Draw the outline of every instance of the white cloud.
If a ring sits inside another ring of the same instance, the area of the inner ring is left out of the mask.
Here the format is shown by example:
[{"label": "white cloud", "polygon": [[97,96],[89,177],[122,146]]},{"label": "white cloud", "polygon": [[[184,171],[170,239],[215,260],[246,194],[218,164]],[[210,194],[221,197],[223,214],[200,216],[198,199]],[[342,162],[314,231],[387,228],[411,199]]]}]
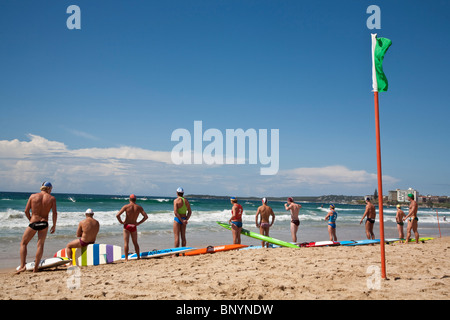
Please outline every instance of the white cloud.
[{"label": "white cloud", "polygon": [[[280,176],[284,177],[290,183],[305,185],[329,185],[334,184],[357,185],[363,185],[377,183],[377,174],[369,173],[364,170],[352,170],[340,165],[334,165],[334,166],[302,168],[298,168],[289,170],[284,170],[280,171]],[[398,180],[384,174],[383,179],[386,183],[393,183]]]},{"label": "white cloud", "polygon": [[[231,194],[241,196],[315,195],[331,193],[348,194],[362,194],[372,191],[377,185],[377,175],[363,170],[353,170],[341,165],[311,168],[298,168],[287,170],[280,170],[276,176],[260,176],[259,165],[177,165],[172,163],[171,152],[155,151],[127,146],[112,148],[93,148],[71,149],[61,142],[48,140],[42,137],[29,134],[29,141],[9,140],[0,140],[0,191],[34,191],[45,180],[51,181],[55,187],[54,192],[95,193],[124,194],[133,193],[148,195],[171,195],[178,186],[183,186],[188,193],[197,193],[221,195]],[[399,180],[389,176],[383,176],[384,183],[391,184]]]},{"label": "white cloud", "polygon": [[125,188],[138,188],[142,190],[148,190],[157,186],[150,179],[158,180],[162,174],[161,169],[171,164],[170,152],[153,151],[140,148],[125,146],[114,148],[100,148],[70,149],[63,143],[46,139],[42,137],[29,134],[30,141],[9,140],[0,140],[0,190],[34,190],[43,180],[59,181],[60,188],[63,183],[67,192],[81,192],[88,188],[90,192],[99,192],[103,189],[109,192],[118,192]]}]

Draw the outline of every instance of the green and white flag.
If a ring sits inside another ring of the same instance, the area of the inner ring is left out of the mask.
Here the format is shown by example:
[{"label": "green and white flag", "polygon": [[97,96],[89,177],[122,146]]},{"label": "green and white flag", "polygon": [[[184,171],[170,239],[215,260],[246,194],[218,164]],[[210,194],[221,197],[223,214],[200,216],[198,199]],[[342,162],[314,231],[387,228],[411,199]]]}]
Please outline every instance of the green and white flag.
[{"label": "green and white flag", "polygon": [[386,77],[383,71],[382,63],[386,52],[391,45],[392,41],[386,38],[376,38],[377,34],[371,34],[372,38],[372,67],[373,89],[374,92],[384,92],[388,90],[388,82]]}]

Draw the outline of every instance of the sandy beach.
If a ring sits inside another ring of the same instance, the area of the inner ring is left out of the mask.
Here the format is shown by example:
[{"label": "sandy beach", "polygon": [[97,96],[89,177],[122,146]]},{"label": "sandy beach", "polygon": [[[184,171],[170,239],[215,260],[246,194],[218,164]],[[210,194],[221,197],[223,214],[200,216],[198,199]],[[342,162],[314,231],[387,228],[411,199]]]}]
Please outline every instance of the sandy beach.
[{"label": "sandy beach", "polygon": [[0,300],[33,300],[37,299],[64,300],[82,300],[86,299],[125,300],[147,299],[162,300],[207,300],[211,299],[246,300],[326,299],[355,300],[375,299],[388,300],[442,300],[449,299],[450,277],[450,237],[444,237],[418,244],[412,243],[405,245],[397,243],[386,246],[387,279],[376,283],[376,272],[380,270],[380,246],[332,247],[304,248],[294,249],[286,248],[233,251],[187,257],[167,257],[125,262],[121,261],[113,264],[80,268],[78,288],[72,290],[68,289],[68,281],[73,284],[74,275],[67,272],[64,268],[50,269],[38,273],[26,272],[16,275],[13,270],[2,270],[0,274],[1,283]]}]

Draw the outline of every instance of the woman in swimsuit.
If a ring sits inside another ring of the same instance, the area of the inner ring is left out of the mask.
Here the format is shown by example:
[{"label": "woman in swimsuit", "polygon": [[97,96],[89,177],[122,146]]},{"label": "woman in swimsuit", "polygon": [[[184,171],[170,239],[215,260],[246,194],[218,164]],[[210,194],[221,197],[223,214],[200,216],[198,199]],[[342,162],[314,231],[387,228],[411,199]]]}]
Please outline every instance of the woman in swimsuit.
[{"label": "woman in swimsuit", "polygon": [[330,205],[330,210],[325,218],[325,220],[328,220],[328,230],[330,238],[330,241],[337,241],[336,230],[336,226],[337,212],[335,211],[335,207],[334,205]]},{"label": "woman in swimsuit", "polygon": [[243,207],[238,203],[236,198],[232,197],[230,200],[233,206],[231,211],[232,215],[229,221],[231,225],[232,229],[233,240],[233,244],[239,244],[241,243],[241,239],[242,223],[242,219]]}]

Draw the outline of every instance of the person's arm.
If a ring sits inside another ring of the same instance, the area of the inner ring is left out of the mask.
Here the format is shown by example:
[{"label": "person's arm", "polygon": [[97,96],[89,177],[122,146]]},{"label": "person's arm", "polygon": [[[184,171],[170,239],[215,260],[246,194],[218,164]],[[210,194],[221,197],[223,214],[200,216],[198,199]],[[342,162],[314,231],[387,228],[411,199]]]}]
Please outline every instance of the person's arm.
[{"label": "person's arm", "polygon": [[57,219],[57,211],[56,200],[53,196],[52,203],[52,222],[53,224],[50,230],[50,232],[52,235],[55,231]]},{"label": "person's arm", "polygon": [[32,219],[31,218],[30,209],[31,211],[31,196],[28,201],[24,212],[25,212],[25,214],[28,220]]},{"label": "person's arm", "polygon": [[121,218],[121,214],[125,211],[126,207],[125,205],[116,215],[116,217],[120,224],[124,224],[124,223]]},{"label": "person's arm", "polygon": [[413,216],[414,212],[414,210],[410,208],[409,211],[408,215],[403,218],[403,222],[404,221]]},{"label": "person's arm", "polygon": [[236,208],[233,204],[232,210],[231,208],[232,215],[230,219],[229,220],[229,224],[231,224],[231,222],[235,216],[236,212],[235,210]]},{"label": "person's arm", "polygon": [[187,220],[189,220],[192,213],[192,212],[189,201],[186,199],[185,198],[185,202],[187,209]]},{"label": "person's arm", "polygon": [[368,208],[366,205],[366,209],[364,213],[362,219],[361,217],[360,225],[362,223],[368,212]]},{"label": "person's arm", "polygon": [[271,210],[272,221],[270,226],[272,226],[274,222],[275,218],[275,215],[272,209]]},{"label": "person's arm", "polygon": [[257,212],[255,218],[256,227],[258,227],[259,229],[260,225],[258,222],[258,217],[260,213],[259,209],[258,207]]},{"label": "person's arm", "polygon": [[80,238],[81,238],[83,234],[82,223],[80,222],[77,229],[76,236]]},{"label": "person's arm", "polygon": [[146,221],[148,219],[148,215],[147,214],[143,209],[141,206],[141,210],[140,212],[143,216],[143,217],[140,222],[137,223],[137,225],[139,225]]}]

